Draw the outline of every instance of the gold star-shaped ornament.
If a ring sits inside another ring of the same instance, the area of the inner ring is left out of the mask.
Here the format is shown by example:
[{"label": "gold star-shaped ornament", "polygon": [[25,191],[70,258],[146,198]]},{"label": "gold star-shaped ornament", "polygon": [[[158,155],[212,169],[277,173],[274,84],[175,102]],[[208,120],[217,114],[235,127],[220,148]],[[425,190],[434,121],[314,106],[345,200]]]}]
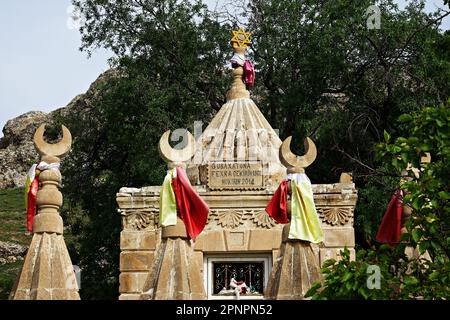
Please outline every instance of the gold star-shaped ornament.
[{"label": "gold star-shaped ornament", "polygon": [[232,36],[231,43],[234,48],[247,48],[250,44],[251,46],[251,42],[250,38],[251,34],[250,32],[245,32],[244,28],[240,28],[239,30],[232,31]]}]

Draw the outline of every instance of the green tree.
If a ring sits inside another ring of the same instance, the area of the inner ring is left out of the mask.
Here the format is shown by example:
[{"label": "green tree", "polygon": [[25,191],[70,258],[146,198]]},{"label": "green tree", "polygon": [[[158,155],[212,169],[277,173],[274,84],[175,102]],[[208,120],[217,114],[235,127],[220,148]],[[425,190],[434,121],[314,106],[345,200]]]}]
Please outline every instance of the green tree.
[{"label": "green tree", "polygon": [[90,107],[83,112],[71,112],[58,120],[69,126],[75,138],[72,152],[63,165],[65,205],[63,214],[69,225],[69,249],[74,262],[81,266],[83,280],[81,294],[84,299],[105,299],[117,298],[118,290],[121,219],[117,211],[116,194],[122,186],[138,187],[161,184],[164,176],[164,163],[160,158],[156,147],[163,131],[187,126],[192,132],[193,120],[208,120],[224,100],[227,78],[221,76],[226,59],[229,28],[212,20],[202,6],[185,1],[111,1],[74,1],[86,19],[86,24],[82,29],[83,47],[88,53],[94,47],[103,46],[117,54],[112,63],[114,67],[86,98]]},{"label": "green tree", "polygon": [[[411,114],[403,114],[399,119],[407,136],[399,136],[392,142],[389,133],[384,134],[386,141],[378,146],[377,156],[394,172],[400,174],[411,163],[416,168],[420,168],[420,175],[417,179],[410,170],[408,179],[400,187],[409,191],[403,202],[410,204],[413,210],[407,225],[408,233],[402,235],[402,243],[393,249],[385,245],[367,250],[360,250],[355,261],[350,261],[348,250],[344,251],[342,261],[327,260],[322,270],[325,276],[324,282],[315,284],[307,294],[315,299],[408,299],[413,298],[436,299],[448,299],[450,295],[450,187],[449,183],[450,171],[448,164],[450,160],[450,99],[447,104],[437,107],[428,107],[417,113]],[[366,286],[368,265],[377,265],[380,269],[381,278],[380,288],[371,290]],[[404,252],[406,246],[417,247],[421,254],[428,252],[433,260],[419,259],[408,260]],[[431,154],[432,160],[429,164],[420,163],[420,159],[427,151]]]},{"label": "green tree", "polygon": [[374,3],[370,1],[359,1],[350,5],[345,1],[252,1],[249,14],[250,29],[254,31],[255,44],[253,48],[260,84],[256,89],[258,96],[258,104],[269,118],[272,125],[281,129],[281,136],[293,135],[300,138],[309,135],[316,140],[319,150],[318,160],[307,171],[314,182],[327,182],[336,180],[342,171],[352,171],[356,182],[361,191],[356,212],[360,241],[374,236],[374,228],[384,210],[372,205],[374,199],[387,199],[395,187],[390,178],[379,179],[387,173],[375,159],[373,146],[382,139],[383,130],[394,130],[394,120],[402,113],[418,110],[422,104],[441,104],[450,94],[448,87],[449,59],[441,54],[440,45],[449,51],[448,36],[437,31],[438,22],[449,13],[424,14],[424,2],[413,2],[402,12],[393,1],[382,1],[376,2],[381,11],[381,29],[368,29],[366,9]]}]

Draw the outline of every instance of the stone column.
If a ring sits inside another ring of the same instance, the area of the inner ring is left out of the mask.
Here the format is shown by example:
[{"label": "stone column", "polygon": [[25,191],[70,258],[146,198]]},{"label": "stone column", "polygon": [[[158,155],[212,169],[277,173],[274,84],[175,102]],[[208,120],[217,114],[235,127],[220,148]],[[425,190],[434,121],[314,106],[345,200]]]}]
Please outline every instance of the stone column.
[{"label": "stone column", "polygon": [[[201,273],[201,268],[197,264],[194,254],[194,250],[186,231],[186,227],[182,220],[178,215],[176,225],[162,227],[161,238],[161,243],[157,250],[147,278],[145,282],[143,292],[139,299],[143,300],[201,300],[206,299]],[[188,133],[188,145],[182,150],[173,150],[167,142],[170,131],[166,131],[160,139],[159,150],[162,157],[167,163],[169,170],[178,167],[186,168],[186,162],[191,159],[195,151],[195,144],[192,135]]]},{"label": "stone column", "polygon": [[[289,235],[291,216],[291,196],[292,192],[290,183],[288,183],[287,216],[289,223],[284,226],[282,236],[282,243],[279,251],[279,255],[273,266],[265,295],[269,299],[288,299],[297,300],[304,299],[304,296],[314,282],[321,279],[319,260],[314,252],[310,242],[296,239],[289,239]],[[309,138],[305,138],[305,149],[306,153],[302,156],[298,156],[292,153],[290,149],[290,145],[292,137],[288,137],[282,144],[280,148],[280,160],[287,167],[287,172],[291,174],[305,174],[305,168],[312,164],[316,158],[317,152],[314,142]]]},{"label": "stone column", "polygon": [[[250,98],[250,94],[248,90],[247,91],[246,86],[243,80],[244,72],[244,71],[243,67],[239,66],[233,69],[233,77],[234,79],[231,88],[227,93],[227,101],[240,98]],[[246,47],[234,47],[233,49],[235,53],[239,53],[243,55],[245,55],[246,51]]]},{"label": "stone column", "polygon": [[[79,300],[78,287],[72,263],[63,236],[63,222],[59,212],[63,202],[63,198],[59,189],[61,182],[61,174],[58,168],[53,168],[41,172],[39,176],[40,188],[37,195],[38,212],[34,220],[32,241],[14,289],[11,295],[11,299],[24,300]],[[43,136],[45,129],[45,124],[36,130],[34,140],[35,146],[42,158],[42,162],[49,164],[59,164],[61,158],[70,151],[72,139],[69,130],[63,126],[63,139],[57,144],[48,144],[44,141]]]},{"label": "stone column", "polygon": [[[267,289],[264,296],[268,299],[279,300],[302,300],[307,291],[309,290],[314,282],[321,279],[320,268],[318,260],[309,242],[295,239],[289,239],[290,223],[284,226],[282,234],[282,242],[277,260],[273,263],[273,269],[269,279]],[[291,201],[288,197],[287,206],[287,211],[288,219],[291,220]],[[290,183],[288,189],[288,194],[291,195]]]}]

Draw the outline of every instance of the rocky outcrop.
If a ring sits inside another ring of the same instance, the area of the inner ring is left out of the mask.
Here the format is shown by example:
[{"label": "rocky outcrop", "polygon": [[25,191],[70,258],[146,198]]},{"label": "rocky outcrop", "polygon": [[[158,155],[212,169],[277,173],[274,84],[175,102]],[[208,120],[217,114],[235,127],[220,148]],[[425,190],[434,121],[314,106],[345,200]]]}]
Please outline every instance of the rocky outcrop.
[{"label": "rocky outcrop", "polygon": [[0,189],[21,187],[24,185],[26,173],[30,166],[39,158],[34,148],[32,140],[32,136],[37,127],[43,123],[51,121],[51,116],[43,112],[29,112],[7,122],[3,130],[4,137],[2,138],[0,146]]},{"label": "rocky outcrop", "polygon": [[0,189],[15,188],[19,188],[25,186],[26,175],[31,165],[37,162],[39,158],[32,141],[33,135],[37,127],[44,123],[50,124],[53,123],[55,118],[65,117],[73,113],[89,113],[89,109],[92,107],[91,98],[97,94],[97,88],[98,84],[118,75],[117,71],[112,69],[107,71],[98,77],[91,85],[87,92],[79,95],[72,99],[69,104],[50,113],[32,111],[8,121],[3,129],[3,133],[4,137],[0,139]]}]

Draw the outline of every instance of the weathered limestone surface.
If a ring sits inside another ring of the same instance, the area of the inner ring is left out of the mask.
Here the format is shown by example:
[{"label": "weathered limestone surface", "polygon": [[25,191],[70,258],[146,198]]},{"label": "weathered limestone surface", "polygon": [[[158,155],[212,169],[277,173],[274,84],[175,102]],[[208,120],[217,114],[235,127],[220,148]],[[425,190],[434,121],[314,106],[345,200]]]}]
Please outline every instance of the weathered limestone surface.
[{"label": "weathered limestone surface", "polygon": [[[273,195],[273,191],[206,191],[205,186],[195,186],[201,197],[208,203],[210,210],[208,222],[203,233],[199,235],[193,247],[198,267],[202,272],[204,257],[210,254],[239,253],[243,254],[258,253],[272,253],[272,261],[276,261],[279,253],[283,226],[278,224],[265,213],[265,208]],[[155,251],[161,246],[161,229],[158,225],[159,199],[159,186],[141,188],[122,188],[117,195],[117,199],[121,212],[123,224],[123,230],[121,234],[121,267],[127,265],[126,269],[121,270],[120,283],[120,299],[137,299],[144,289],[144,284],[148,278],[150,270],[142,270],[143,266],[152,258],[144,258],[145,253],[148,257],[156,257]],[[313,185],[315,201],[325,237],[325,247],[313,246],[313,253],[321,265],[328,258],[337,258],[340,251],[347,247],[354,258],[354,243],[353,212],[357,199],[357,192],[353,183],[328,184]]]},{"label": "weathered limestone surface", "polygon": [[[37,197],[38,213],[35,218],[33,228],[33,237],[21,271],[18,277],[16,284],[11,293],[10,298],[17,300],[79,300],[78,286],[76,280],[74,270],[63,236],[63,223],[59,211],[62,204],[62,195],[58,189],[61,183],[61,175],[58,168],[42,171],[39,176],[39,181],[42,186],[39,190]],[[51,164],[60,163],[60,158],[69,152],[72,139],[69,131],[63,126],[63,140],[57,144],[50,145],[43,141],[44,125],[36,131],[34,142],[37,150],[42,156],[42,161]]]},{"label": "weathered limestone surface", "polygon": [[265,295],[268,299],[285,300],[297,300],[304,299],[304,296],[314,282],[321,279],[320,268],[317,257],[313,250],[310,243],[305,241],[288,239],[290,224],[288,224],[284,227],[283,234],[283,241],[277,259],[274,263],[272,273],[269,279],[268,286]]},{"label": "weathered limestone surface", "polygon": [[202,300],[206,299],[205,290],[203,286],[200,266],[195,258],[193,249],[189,241],[183,221],[178,218],[178,223],[174,226],[170,226],[162,228],[162,243],[157,251],[154,263],[148,270],[150,270],[144,286],[143,294],[140,299],[165,300]]}]

